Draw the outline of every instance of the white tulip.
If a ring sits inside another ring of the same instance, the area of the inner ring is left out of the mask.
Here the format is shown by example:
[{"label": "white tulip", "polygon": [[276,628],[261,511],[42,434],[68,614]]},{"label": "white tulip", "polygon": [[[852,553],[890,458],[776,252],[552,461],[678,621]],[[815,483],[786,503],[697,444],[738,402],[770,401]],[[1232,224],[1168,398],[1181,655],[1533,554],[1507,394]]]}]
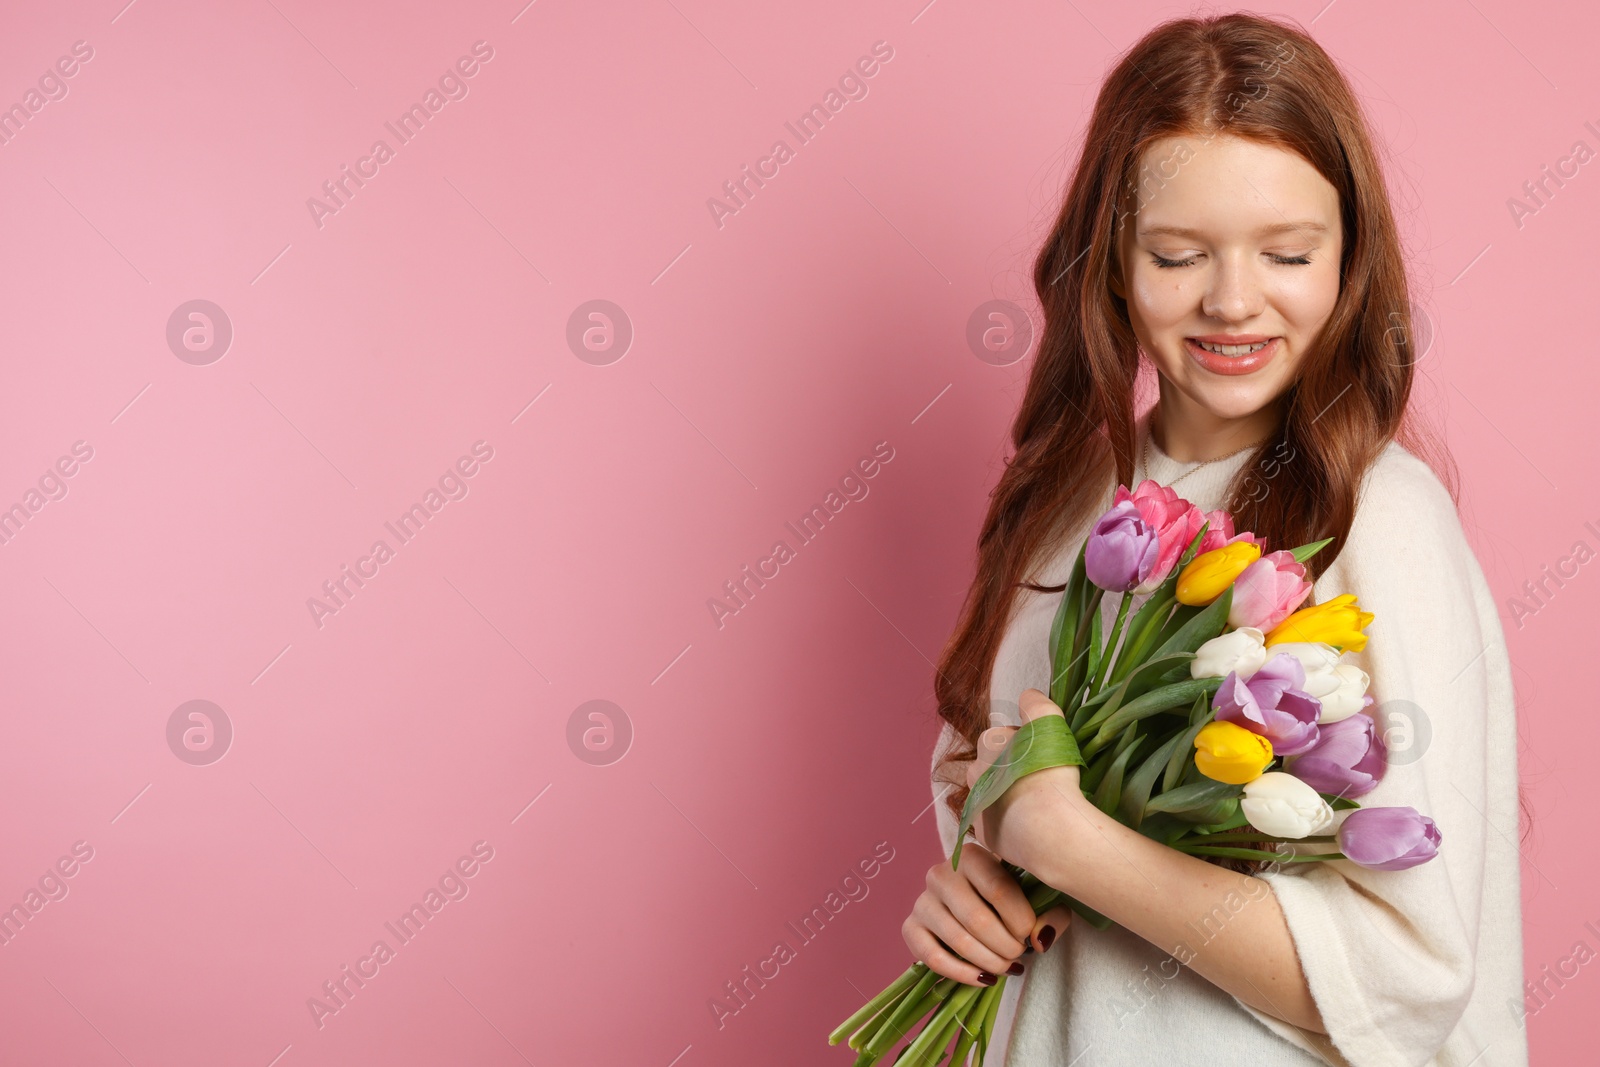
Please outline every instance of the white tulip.
[{"label": "white tulip", "polygon": [[1334,646],[1321,642],[1280,642],[1271,646],[1270,652],[1274,654],[1282,652],[1292,655],[1300,661],[1304,669],[1307,681],[1305,691],[1320,698],[1321,692],[1331,692],[1338,685],[1331,677],[1332,672],[1339,662],[1340,652]]},{"label": "white tulip", "polygon": [[1281,642],[1269,647],[1268,658],[1279,652],[1291,654],[1301,661],[1306,678],[1303,690],[1321,702],[1319,724],[1338,722],[1361,710],[1370,679],[1366,672],[1351,664],[1341,662],[1339,649],[1323,642]]},{"label": "white tulip", "polygon": [[1244,785],[1240,808],[1250,824],[1263,833],[1287,839],[1297,839],[1326,833],[1335,824],[1335,814],[1332,808],[1310,785],[1291,774],[1280,771],[1268,771]]},{"label": "white tulip", "polygon": [[1243,627],[1223,634],[1206,642],[1199,647],[1191,664],[1191,677],[1196,679],[1227,676],[1230,671],[1237,671],[1241,680],[1246,679],[1262,666],[1267,658],[1263,631],[1254,627]]},{"label": "white tulip", "polygon": [[1344,720],[1362,709],[1370,681],[1366,672],[1352,664],[1339,664],[1333,671],[1340,681],[1339,687],[1332,692],[1319,698],[1321,702],[1319,724],[1328,724]]}]

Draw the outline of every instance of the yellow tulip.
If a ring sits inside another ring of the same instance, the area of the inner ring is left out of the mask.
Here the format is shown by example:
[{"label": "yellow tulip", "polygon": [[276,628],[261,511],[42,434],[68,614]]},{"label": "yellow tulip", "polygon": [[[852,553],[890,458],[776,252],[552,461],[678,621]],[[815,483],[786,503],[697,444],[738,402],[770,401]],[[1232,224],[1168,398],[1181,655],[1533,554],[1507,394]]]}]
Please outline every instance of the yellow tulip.
[{"label": "yellow tulip", "polygon": [[1211,603],[1224,592],[1249,565],[1261,557],[1261,547],[1250,542],[1238,541],[1196,556],[1180,573],[1176,588],[1176,598],[1179,603],[1191,606],[1203,606]]},{"label": "yellow tulip", "polygon": [[1203,775],[1216,781],[1231,784],[1246,784],[1258,778],[1274,757],[1271,741],[1232,722],[1213,721],[1201,728],[1194,741],[1196,766]]},{"label": "yellow tulip", "polygon": [[1361,631],[1376,617],[1373,613],[1360,610],[1354,594],[1343,594],[1332,599],[1294,612],[1264,636],[1264,645],[1269,646],[1279,642],[1323,642],[1345,651],[1360,652],[1366,646],[1367,636]]}]

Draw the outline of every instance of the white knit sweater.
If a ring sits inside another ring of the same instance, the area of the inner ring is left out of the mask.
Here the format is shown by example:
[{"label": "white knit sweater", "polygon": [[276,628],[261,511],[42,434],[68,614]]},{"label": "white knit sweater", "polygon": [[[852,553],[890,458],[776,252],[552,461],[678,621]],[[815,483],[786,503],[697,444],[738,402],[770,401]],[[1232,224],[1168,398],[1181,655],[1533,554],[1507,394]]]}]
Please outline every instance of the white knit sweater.
[{"label": "white knit sweater", "polygon": [[[1435,859],[1405,871],[1370,871],[1347,861],[1295,864],[1259,874],[1277,896],[1328,1035],[1308,1033],[1249,1007],[1117,924],[1099,932],[1077,918],[1049,952],[1024,956],[1026,975],[1008,980],[988,1067],[1100,1067],[1195,1064],[1332,1064],[1338,1067],[1525,1067],[1527,1039],[1516,1010],[1523,1001],[1515,712],[1508,654],[1493,599],[1446,490],[1422,461],[1392,441],[1366,476],[1347,546],[1314,586],[1308,605],[1350,592],[1374,617],[1365,651],[1343,656],[1369,673],[1380,728],[1392,731],[1390,767],[1362,806],[1408,805],[1435,819],[1443,839]],[[997,657],[990,693],[993,720],[1018,725],[1018,696],[1026,688],[1048,689],[1048,631],[1061,595],[1021,591]],[[1151,445],[1149,475],[1207,511],[1221,507],[1228,482],[1248,453],[1193,469]],[[1063,583],[1090,519],[1069,537],[1035,579],[1042,585]],[[956,822],[942,800],[935,806],[944,853],[954,849]],[[945,724],[934,749],[933,767],[954,737]],[[1229,931],[1198,927],[1191,948]],[[1102,604],[1108,633],[1118,598],[1107,595]],[[1139,442],[1147,432],[1148,416],[1139,421]],[[936,798],[948,787],[934,779]],[[1277,486],[1258,471],[1269,492]]]}]

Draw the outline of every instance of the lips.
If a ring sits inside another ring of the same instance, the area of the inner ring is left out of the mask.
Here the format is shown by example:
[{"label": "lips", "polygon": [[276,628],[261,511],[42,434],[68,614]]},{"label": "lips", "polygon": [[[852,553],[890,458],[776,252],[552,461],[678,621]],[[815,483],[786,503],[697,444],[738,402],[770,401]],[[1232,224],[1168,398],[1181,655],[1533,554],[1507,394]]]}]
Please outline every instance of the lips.
[{"label": "lips", "polygon": [[[1184,338],[1185,349],[1199,366],[1212,373],[1231,376],[1249,374],[1263,367],[1275,357],[1281,346],[1278,338],[1261,335],[1209,335],[1196,338]],[[1213,345],[1230,346],[1263,345],[1254,351],[1236,355],[1229,355],[1207,350],[1200,342]]]}]

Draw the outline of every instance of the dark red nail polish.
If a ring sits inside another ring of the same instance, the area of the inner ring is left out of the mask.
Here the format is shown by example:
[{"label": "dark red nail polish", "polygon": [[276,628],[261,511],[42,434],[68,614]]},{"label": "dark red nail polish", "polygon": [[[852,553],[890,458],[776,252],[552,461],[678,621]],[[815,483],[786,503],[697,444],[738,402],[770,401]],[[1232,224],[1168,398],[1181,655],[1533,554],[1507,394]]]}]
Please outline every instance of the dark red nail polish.
[{"label": "dark red nail polish", "polygon": [[1020,961],[1014,963],[1008,968],[1007,973],[1012,976],[1021,976],[1024,972],[1024,968]]},{"label": "dark red nail polish", "polygon": [[1056,935],[1052,926],[1047,925],[1042,927],[1037,937],[1040,952],[1046,951],[1050,948]]},{"label": "dark red nail polish", "polygon": [[995,984],[997,980],[996,976],[987,972],[979,972],[978,977],[978,981],[985,986],[991,986]]}]

